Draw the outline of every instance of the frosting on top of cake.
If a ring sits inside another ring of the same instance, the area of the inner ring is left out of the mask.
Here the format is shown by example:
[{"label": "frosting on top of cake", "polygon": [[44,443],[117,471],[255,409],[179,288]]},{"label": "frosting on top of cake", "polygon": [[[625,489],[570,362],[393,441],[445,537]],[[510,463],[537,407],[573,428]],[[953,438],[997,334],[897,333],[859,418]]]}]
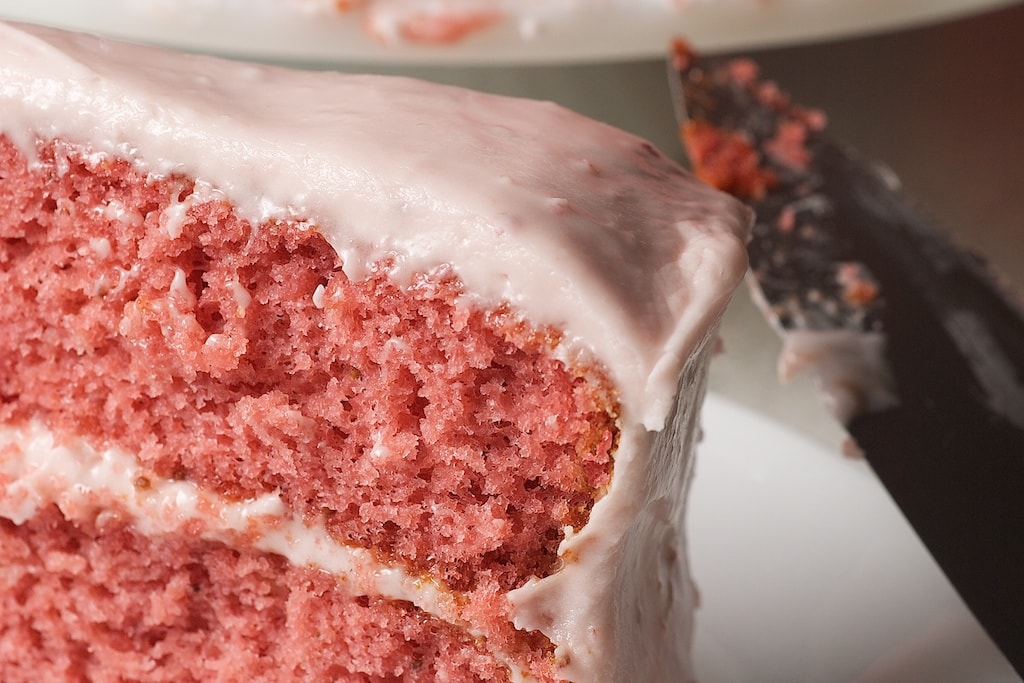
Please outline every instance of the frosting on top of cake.
[{"label": "frosting on top of cake", "polygon": [[450,263],[473,296],[489,303],[507,301],[536,321],[564,329],[567,353],[585,352],[600,360],[619,390],[624,417],[660,430],[671,406],[680,369],[746,267],[741,247],[749,221],[741,205],[695,180],[647,142],[553,104],[484,94],[402,78],[307,72],[238,63],[147,48],[117,47],[97,37],[0,23],[0,129],[30,153],[36,137],[67,139],[133,160],[152,174],[184,173],[211,184],[250,219],[304,218],[325,234],[344,261],[347,274],[357,278],[381,258],[394,259],[397,278]]}]

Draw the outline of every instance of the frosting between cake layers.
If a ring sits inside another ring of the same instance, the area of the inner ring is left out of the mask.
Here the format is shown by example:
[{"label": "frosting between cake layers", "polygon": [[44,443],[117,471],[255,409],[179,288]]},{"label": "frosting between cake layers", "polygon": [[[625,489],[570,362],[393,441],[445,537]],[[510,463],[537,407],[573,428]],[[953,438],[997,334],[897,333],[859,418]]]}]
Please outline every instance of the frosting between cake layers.
[{"label": "frosting between cake layers", "polygon": [[[132,456],[114,449],[97,450],[80,440],[56,444],[54,436],[45,426],[35,422],[17,427],[0,427],[0,516],[20,525],[35,515],[41,506],[56,505],[67,519],[86,519],[103,514],[126,515],[135,529],[146,535],[184,533],[232,545],[241,539],[257,550],[283,555],[293,566],[312,567],[344,578],[354,592],[409,602],[427,614],[449,620],[457,619],[456,596],[425,577],[413,576],[401,568],[381,562],[367,549],[342,545],[321,525],[309,525],[289,515],[281,498],[272,492],[250,500],[234,501],[201,489],[193,482],[162,479],[141,468]],[[508,666],[513,683],[529,683],[534,680],[500,652],[491,653]],[[481,635],[468,624],[462,624],[473,637]]]},{"label": "frosting between cake layers", "polygon": [[141,468],[131,456],[112,448],[98,451],[82,441],[57,444],[52,433],[38,422],[18,427],[0,427],[0,516],[19,524],[34,516],[41,506],[56,504],[68,519],[87,517],[105,511],[127,515],[140,533],[158,535],[200,529],[199,536],[208,540],[222,540],[230,544],[241,537],[257,549],[280,554],[297,566],[313,566],[333,574],[345,575],[358,583],[359,589],[391,598],[409,601],[435,617],[451,612],[450,596],[430,581],[377,561],[368,550],[339,544],[321,525],[310,526],[290,516],[281,498],[272,492],[249,500],[233,501],[200,488],[192,482],[162,479]]}]

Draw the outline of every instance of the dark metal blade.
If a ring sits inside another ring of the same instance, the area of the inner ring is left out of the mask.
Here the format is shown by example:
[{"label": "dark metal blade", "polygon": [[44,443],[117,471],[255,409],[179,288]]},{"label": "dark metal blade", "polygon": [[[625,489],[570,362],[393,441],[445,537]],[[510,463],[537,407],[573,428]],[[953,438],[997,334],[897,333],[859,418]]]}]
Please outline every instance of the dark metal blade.
[{"label": "dark metal blade", "polygon": [[[862,160],[825,134],[823,115],[794,104],[748,60],[705,61],[679,43],[670,56],[670,77],[679,109],[682,136],[697,175],[751,204],[757,216],[750,248],[752,287],[769,321],[788,340],[798,340],[827,357],[808,364],[824,383],[848,399],[839,417],[899,507],[970,609],[1019,673],[1024,672],[1024,319],[1020,298],[995,278],[980,259],[960,249],[898,192],[894,176]],[[838,349],[859,351],[855,359],[826,356]],[[856,364],[875,353],[878,366]]]}]

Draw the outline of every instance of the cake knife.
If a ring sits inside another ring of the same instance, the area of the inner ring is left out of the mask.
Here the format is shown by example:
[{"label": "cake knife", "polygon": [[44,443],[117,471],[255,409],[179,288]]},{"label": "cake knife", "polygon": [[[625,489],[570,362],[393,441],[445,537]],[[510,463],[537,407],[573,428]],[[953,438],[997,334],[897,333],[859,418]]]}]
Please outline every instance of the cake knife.
[{"label": "cake knife", "polygon": [[1018,673],[1024,673],[1024,301],[977,257],[960,248],[899,191],[897,177],[826,135],[824,115],[793,103],[777,85],[761,78],[755,63],[745,59],[707,60],[677,41],[670,52],[669,77],[683,141],[697,176],[749,203],[757,215],[749,248],[751,270],[747,280],[756,303],[783,340],[780,373],[808,370],[832,410],[966,604]]}]

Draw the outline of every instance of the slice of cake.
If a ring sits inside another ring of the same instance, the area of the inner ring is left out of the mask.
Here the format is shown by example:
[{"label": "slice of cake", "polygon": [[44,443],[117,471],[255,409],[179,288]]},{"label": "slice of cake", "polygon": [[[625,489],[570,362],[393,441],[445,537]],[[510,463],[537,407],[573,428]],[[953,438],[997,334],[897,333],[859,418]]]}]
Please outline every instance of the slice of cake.
[{"label": "slice of cake", "polygon": [[745,268],[746,213],[736,202],[696,182],[648,143],[550,104],[496,97],[408,80],[291,71],[183,55],[38,28],[0,24],[0,673],[1,681],[682,681],[688,678],[692,593],[686,570],[682,515],[697,419],[716,323]]}]

